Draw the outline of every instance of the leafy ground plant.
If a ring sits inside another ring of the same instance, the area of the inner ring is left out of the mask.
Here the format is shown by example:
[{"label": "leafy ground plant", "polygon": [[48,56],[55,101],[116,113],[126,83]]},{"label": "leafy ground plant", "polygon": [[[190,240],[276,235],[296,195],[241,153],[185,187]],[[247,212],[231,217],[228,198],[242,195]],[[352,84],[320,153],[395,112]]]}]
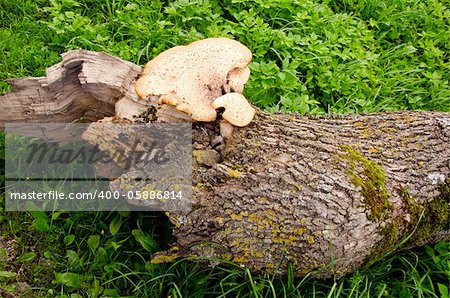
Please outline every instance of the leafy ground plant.
[{"label": "leafy ground plant", "polygon": [[[282,111],[314,114],[370,112],[411,109],[450,111],[450,58],[450,13],[448,0],[394,0],[378,1],[330,0],[322,1],[300,0],[199,0],[195,1],[91,0],[0,0],[0,92],[9,91],[6,78],[43,75],[46,68],[60,61],[59,55],[68,50],[80,48],[107,52],[141,65],[165,49],[206,37],[226,36],[237,39],[249,47],[254,54],[251,79],[246,87],[246,97],[259,107],[273,112]],[[78,212],[39,212],[21,213],[0,211],[0,296],[89,297],[386,297],[449,297],[448,281],[450,277],[449,242],[443,242],[417,250],[398,253],[342,279],[321,281],[309,278],[294,278],[291,270],[286,277],[258,276],[231,263],[209,268],[185,259],[172,264],[154,265],[149,262],[151,253],[166,247],[171,241],[170,227],[162,215],[150,213]],[[4,175],[0,175],[0,182],[4,183]],[[2,144],[0,153],[4,156]]]}]

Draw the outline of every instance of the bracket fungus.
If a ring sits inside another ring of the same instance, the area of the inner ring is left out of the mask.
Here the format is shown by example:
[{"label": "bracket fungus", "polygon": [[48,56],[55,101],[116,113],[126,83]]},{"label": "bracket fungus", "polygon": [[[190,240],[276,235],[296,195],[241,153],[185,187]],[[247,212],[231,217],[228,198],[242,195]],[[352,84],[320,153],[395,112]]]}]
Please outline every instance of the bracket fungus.
[{"label": "bracket fungus", "polygon": [[222,116],[224,119],[235,126],[242,127],[248,125],[252,120],[255,114],[255,110],[246,99],[242,94],[233,92],[232,93],[228,93],[215,99],[212,104],[214,109],[224,108],[225,110]]},{"label": "bracket fungus", "polygon": [[160,54],[146,64],[141,76],[136,83],[136,92],[141,99],[158,98],[158,104],[166,104],[175,106],[177,110],[190,114],[193,121],[211,122],[216,120],[217,115],[216,108],[225,108],[223,118],[232,124],[238,126],[244,126],[250,123],[255,113],[255,109],[250,105],[241,93],[250,76],[250,70],[248,66],[252,59],[252,54],[246,46],[234,40],[226,38],[210,38],[194,42],[188,45],[174,47]]}]

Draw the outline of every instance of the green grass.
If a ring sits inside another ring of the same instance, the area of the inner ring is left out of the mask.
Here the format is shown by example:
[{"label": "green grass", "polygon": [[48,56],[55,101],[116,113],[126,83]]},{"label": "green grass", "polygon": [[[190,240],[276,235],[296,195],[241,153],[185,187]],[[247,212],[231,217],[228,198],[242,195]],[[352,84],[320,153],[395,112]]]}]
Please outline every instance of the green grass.
[{"label": "green grass", "polygon": [[16,251],[8,254],[6,248],[0,248],[0,294],[12,292],[19,281],[34,285],[32,289],[35,295],[52,297],[77,294],[86,297],[95,297],[99,295],[141,297],[202,297],[206,296],[241,297],[440,297],[439,287],[444,292],[450,275],[448,243],[441,242],[424,250],[398,253],[369,268],[363,269],[340,280],[294,279],[290,270],[287,277],[255,276],[248,271],[232,264],[219,266],[213,269],[184,259],[173,264],[153,265],[149,263],[151,253],[161,248],[155,239],[163,243],[167,240],[159,215],[144,212],[128,213],[97,212],[57,213],[49,214],[38,212],[34,213],[7,213],[0,216],[3,239],[15,240],[10,246]]},{"label": "green grass", "polygon": [[[0,0],[0,92],[8,91],[7,78],[44,75],[46,68],[59,62],[61,52],[79,48],[107,52],[138,64],[143,64],[165,49],[206,37],[223,36],[235,38],[249,47],[254,54],[251,79],[246,86],[245,95],[258,107],[274,112],[280,111],[316,114],[335,113],[352,113],[415,109],[434,110],[450,112],[450,3],[445,0],[336,1],[238,0],[211,1],[67,0],[50,1]],[[74,297],[120,296],[149,297],[200,297],[205,296],[246,297],[447,297],[450,272],[448,243],[444,242],[415,251],[402,252],[388,257],[372,266],[338,280],[323,281],[306,278],[255,276],[234,264],[222,265],[213,269],[185,260],[171,264],[153,265],[149,263],[150,255],[170,243],[170,229],[159,214],[137,212],[132,214],[100,212],[57,213],[22,213],[1,211],[0,219],[0,296],[18,292],[17,288],[26,283],[24,295]]]},{"label": "green grass", "polygon": [[139,64],[144,63],[165,49],[206,37],[221,36],[233,37],[248,46],[254,54],[254,61],[251,65],[252,75],[245,92],[252,102],[271,111],[293,111],[303,113],[348,113],[352,112],[415,109],[450,111],[449,62],[450,45],[448,1],[416,1],[402,0],[380,1],[311,1],[265,0],[243,1],[238,0],[212,1],[150,1],[120,1],[74,0],[44,1],[19,1],[1,0],[0,5],[0,80],[17,76],[42,75],[46,67],[59,61],[59,53],[76,48],[105,51]]}]

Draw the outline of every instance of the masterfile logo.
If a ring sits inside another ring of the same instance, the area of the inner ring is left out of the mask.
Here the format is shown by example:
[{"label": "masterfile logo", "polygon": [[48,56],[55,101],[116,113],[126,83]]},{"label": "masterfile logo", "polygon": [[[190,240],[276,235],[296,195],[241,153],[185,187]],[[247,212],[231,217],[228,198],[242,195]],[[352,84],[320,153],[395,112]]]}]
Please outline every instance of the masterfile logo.
[{"label": "masterfile logo", "polygon": [[6,125],[5,171],[6,201],[6,210],[68,210],[72,211],[101,210],[159,210],[170,211],[185,210],[190,209],[192,164],[192,147],[191,124],[173,124],[159,123],[133,124],[97,123],[93,126],[82,124],[15,123]]}]

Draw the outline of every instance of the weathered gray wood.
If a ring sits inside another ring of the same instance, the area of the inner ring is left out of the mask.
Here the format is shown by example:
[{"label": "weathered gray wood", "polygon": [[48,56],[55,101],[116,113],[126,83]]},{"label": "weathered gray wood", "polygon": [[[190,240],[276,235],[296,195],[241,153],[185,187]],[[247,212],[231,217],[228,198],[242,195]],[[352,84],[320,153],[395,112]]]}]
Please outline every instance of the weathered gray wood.
[{"label": "weathered gray wood", "polygon": [[80,50],[66,53],[62,55],[63,61],[47,69],[46,77],[17,79],[7,81],[12,85],[12,92],[0,96],[0,124],[11,122],[71,122],[75,121],[86,122],[92,122],[107,116],[115,115],[114,104],[123,96],[132,97],[131,83],[140,73],[141,67],[106,54]]}]

